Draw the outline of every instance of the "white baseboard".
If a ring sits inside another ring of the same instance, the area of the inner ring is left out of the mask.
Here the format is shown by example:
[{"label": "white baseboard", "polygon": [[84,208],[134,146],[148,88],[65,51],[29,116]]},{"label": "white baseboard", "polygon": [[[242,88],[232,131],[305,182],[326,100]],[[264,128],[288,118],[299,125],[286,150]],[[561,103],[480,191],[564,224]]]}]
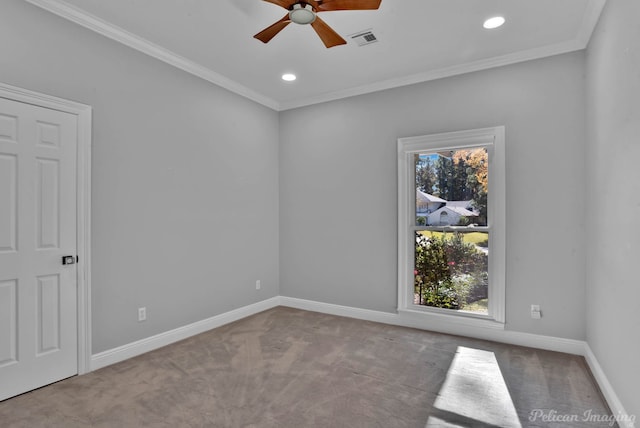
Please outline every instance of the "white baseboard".
[{"label": "white baseboard", "polygon": [[91,370],[96,370],[125,360],[162,347],[221,326],[247,317],[266,310],[279,306],[280,298],[277,296],[272,298],[246,306],[203,320],[153,336],[93,355],[91,358]]},{"label": "white baseboard", "polygon": [[338,305],[282,296],[278,296],[234,310],[172,330],[115,348],[92,355],[89,370],[95,370],[128,359],[232,322],[280,305],[305,310],[388,324],[415,328],[511,344],[580,355],[585,355],[585,342],[573,340],[491,328],[471,327],[465,324],[446,323],[441,321],[432,322],[427,325],[409,314],[399,314]]},{"label": "white baseboard", "polygon": [[499,342],[584,356],[614,416],[618,417],[618,422],[621,428],[635,428],[634,419],[628,416],[618,397],[588,344],[583,341],[498,329],[492,326],[476,327],[463,323],[431,322],[427,325],[410,314],[385,312],[307,300],[283,296],[278,296],[243,307],[182,327],[93,355],[91,359],[91,370],[95,370],[142,354],[241,319],[278,306],[284,306],[304,310],[394,325],[409,327]]},{"label": "white baseboard", "polygon": [[495,327],[496,322],[488,321],[483,324],[473,326],[465,322],[458,323],[445,321],[436,316],[429,318],[428,324],[425,320],[425,314],[420,314],[422,318],[410,313],[392,313],[351,307],[319,302],[289,297],[280,296],[280,304],[284,306],[371,321],[420,329],[505,343],[578,355],[584,355],[585,342],[576,340],[505,330]]},{"label": "white baseboard", "polygon": [[308,300],[283,296],[280,296],[280,305],[283,306],[304,310],[364,320],[389,324],[395,324],[398,318],[398,314],[366,309],[345,306]]},{"label": "white baseboard", "polygon": [[585,359],[609,406],[613,414],[617,419],[620,428],[635,428],[635,416],[627,413],[618,397],[588,343],[585,343],[584,354]]}]

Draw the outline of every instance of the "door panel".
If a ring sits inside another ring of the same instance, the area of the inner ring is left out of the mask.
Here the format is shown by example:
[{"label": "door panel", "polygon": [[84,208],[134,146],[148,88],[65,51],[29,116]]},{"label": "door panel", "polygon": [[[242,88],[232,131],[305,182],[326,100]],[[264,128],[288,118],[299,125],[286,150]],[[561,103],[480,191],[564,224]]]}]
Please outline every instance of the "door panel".
[{"label": "door panel", "polygon": [[77,265],[62,265],[62,255],[76,255],[76,183],[77,115],[0,98],[0,400],[4,399],[76,374],[78,369],[77,354]]},{"label": "door panel", "polygon": [[60,280],[59,275],[45,275],[37,278],[38,283],[37,294],[37,331],[36,338],[38,345],[36,352],[39,357],[48,352],[52,352],[60,350],[60,344],[59,340],[60,336],[60,314],[59,310],[60,304]]},{"label": "door panel", "polygon": [[5,367],[16,362],[17,356],[17,280],[0,281],[0,368]]},{"label": "door panel", "polygon": [[59,220],[58,216],[59,212],[58,202],[59,198],[59,185],[58,181],[59,171],[59,164],[58,160],[37,158],[36,161],[37,165],[36,216],[36,224],[38,229],[37,238],[37,250],[54,249],[59,247]]},{"label": "door panel", "polygon": [[0,253],[16,251],[17,225],[17,156],[14,155],[0,154],[0,201],[3,201],[0,205]]}]

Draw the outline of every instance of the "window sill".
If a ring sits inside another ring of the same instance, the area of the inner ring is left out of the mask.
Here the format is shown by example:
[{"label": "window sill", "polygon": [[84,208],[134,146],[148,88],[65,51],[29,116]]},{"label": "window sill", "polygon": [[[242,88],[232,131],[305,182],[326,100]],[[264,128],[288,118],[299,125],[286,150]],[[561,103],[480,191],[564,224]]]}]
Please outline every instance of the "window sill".
[{"label": "window sill", "polygon": [[505,324],[487,316],[456,312],[451,314],[441,312],[436,310],[412,308],[398,308],[398,314],[409,319],[423,323],[428,330],[430,324],[438,325],[442,323],[450,326],[453,325],[467,327],[501,330],[505,330]]}]

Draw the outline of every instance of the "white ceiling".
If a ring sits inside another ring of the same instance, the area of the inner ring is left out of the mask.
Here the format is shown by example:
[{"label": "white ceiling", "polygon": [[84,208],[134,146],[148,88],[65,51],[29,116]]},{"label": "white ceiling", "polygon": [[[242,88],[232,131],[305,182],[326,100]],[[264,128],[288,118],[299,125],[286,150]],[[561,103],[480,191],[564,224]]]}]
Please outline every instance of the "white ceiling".
[{"label": "white ceiling", "polygon": [[[349,44],[326,49],[311,27],[291,24],[267,44],[254,39],[253,35],[283,17],[287,11],[276,5],[259,0],[25,0],[79,24],[277,110],[283,110],[340,98],[576,50],[585,48],[606,0],[383,0],[379,11],[338,11],[321,13],[322,19],[347,40]],[[371,28],[379,42],[360,47],[346,36]],[[495,15],[503,15],[508,22],[497,30],[485,30],[482,26],[484,19]],[[299,79],[291,83],[283,82],[280,77],[285,72],[294,72]]]}]

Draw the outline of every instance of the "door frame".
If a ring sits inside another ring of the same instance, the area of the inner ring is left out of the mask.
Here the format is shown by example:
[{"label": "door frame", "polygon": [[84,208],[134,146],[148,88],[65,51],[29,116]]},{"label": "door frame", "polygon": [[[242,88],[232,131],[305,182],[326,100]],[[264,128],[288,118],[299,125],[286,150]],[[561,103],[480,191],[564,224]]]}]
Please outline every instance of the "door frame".
[{"label": "door frame", "polygon": [[77,116],[78,130],[76,185],[77,203],[76,244],[79,260],[77,264],[77,327],[78,375],[87,373],[91,371],[91,253],[91,161],[92,129],[92,107],[87,105],[9,85],[0,82],[0,97],[15,101],[69,113]]}]

